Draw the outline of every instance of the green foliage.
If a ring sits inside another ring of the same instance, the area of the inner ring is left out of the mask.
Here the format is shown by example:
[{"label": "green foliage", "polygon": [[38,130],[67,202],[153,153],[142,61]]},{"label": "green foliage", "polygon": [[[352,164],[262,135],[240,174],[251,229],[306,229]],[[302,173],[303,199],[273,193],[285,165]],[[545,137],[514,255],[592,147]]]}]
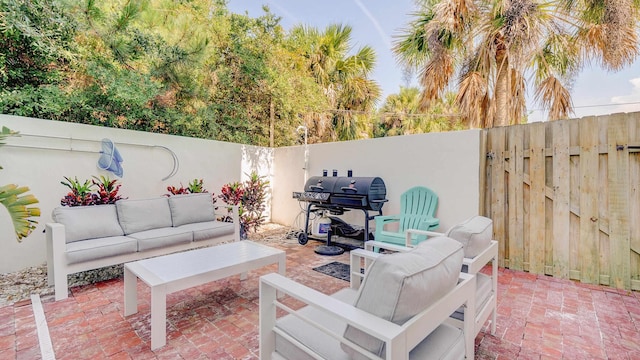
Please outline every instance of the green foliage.
[{"label": "green foliage", "polygon": [[[31,206],[39,202],[35,196],[31,194],[27,194],[30,189],[24,186],[19,186],[15,184],[8,184],[6,185],[0,185],[0,202],[9,212],[18,242],[29,235],[34,230],[37,223],[34,218],[40,216],[40,208]],[[19,133],[13,131],[5,126],[3,126],[0,135],[0,146],[5,145],[4,141],[9,137],[14,136],[19,136]]]},{"label": "green foliage", "polygon": [[72,40],[75,33],[75,21],[66,15],[63,8],[58,1],[48,0],[17,1],[13,0],[0,0],[0,11],[2,15],[0,22],[0,75],[0,88],[18,88],[28,85],[34,86],[56,82],[60,79],[60,72],[66,66],[72,45]]},{"label": "green foliage", "polygon": [[[367,77],[376,58],[372,48],[364,46],[354,54],[349,54],[350,30],[349,26],[330,27],[324,31],[325,38],[282,30],[280,19],[267,9],[257,18],[229,13],[224,0],[209,1],[123,0],[100,2],[94,0],[61,2],[42,0],[21,3],[8,0],[0,0],[9,13],[7,24],[0,25],[0,40],[14,45],[12,52],[0,54],[0,75],[8,79],[0,89],[0,112],[9,114],[250,144],[281,146],[297,144],[296,129],[300,124],[312,125],[321,119],[322,129],[310,134],[310,142],[339,138],[348,139],[368,136],[371,111],[379,93],[378,85]],[[10,67],[7,56],[25,61],[36,66]],[[313,71],[316,59],[327,69],[328,77]],[[323,54],[319,47],[333,42],[338,48]],[[361,113],[326,112],[331,109],[365,111]],[[326,89],[342,89],[343,96],[336,97]],[[312,57],[319,54],[325,57],[321,61]],[[19,54],[29,55],[18,59]]]},{"label": "green foliage", "polygon": [[374,136],[378,137],[404,135],[433,132],[439,132],[465,129],[465,127],[457,113],[457,109],[455,105],[455,94],[449,93],[441,100],[435,101],[430,108],[428,114],[420,110],[420,90],[414,87],[410,88],[401,87],[398,94],[389,95],[378,113],[378,117],[374,124]]},{"label": "green foliage", "polygon": [[[170,192],[166,196],[186,194],[195,193],[205,193],[209,192],[203,187],[203,179],[193,179],[185,188],[181,183],[179,189],[174,186],[168,186],[167,189]],[[213,201],[215,204],[216,199],[213,197]]]},{"label": "green foliage", "polygon": [[60,204],[63,206],[68,206],[72,207],[77,206],[84,206],[97,205],[99,200],[99,196],[91,192],[95,184],[89,180],[85,180],[82,184],[75,176],[73,180],[64,176],[65,181],[61,181],[61,184],[69,188],[71,191],[66,194],[61,200]]}]

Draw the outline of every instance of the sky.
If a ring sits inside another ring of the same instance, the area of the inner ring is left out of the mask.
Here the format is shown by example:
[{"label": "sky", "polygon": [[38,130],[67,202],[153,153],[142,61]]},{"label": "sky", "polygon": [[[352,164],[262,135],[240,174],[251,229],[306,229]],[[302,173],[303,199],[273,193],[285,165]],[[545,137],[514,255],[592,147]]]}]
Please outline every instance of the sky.
[{"label": "sky", "polygon": [[[263,14],[262,6],[267,5],[273,13],[281,18],[281,25],[287,30],[296,25],[302,24],[314,26],[321,30],[331,24],[339,23],[352,26],[352,45],[355,50],[367,44],[376,50],[377,60],[376,66],[371,78],[379,83],[383,91],[383,95],[380,105],[388,95],[398,93],[401,86],[418,86],[415,74],[409,84],[391,49],[394,42],[412,18],[411,14],[415,11],[414,0],[326,0],[322,1],[294,0],[228,0],[229,11],[242,14],[246,12],[254,18]],[[575,80],[571,92],[575,112],[572,118],[594,115],[640,111],[640,57],[635,63],[618,72],[610,72],[594,66],[585,67]],[[535,103],[531,96],[528,100],[529,121],[544,121],[546,116],[540,109],[540,105]]]}]

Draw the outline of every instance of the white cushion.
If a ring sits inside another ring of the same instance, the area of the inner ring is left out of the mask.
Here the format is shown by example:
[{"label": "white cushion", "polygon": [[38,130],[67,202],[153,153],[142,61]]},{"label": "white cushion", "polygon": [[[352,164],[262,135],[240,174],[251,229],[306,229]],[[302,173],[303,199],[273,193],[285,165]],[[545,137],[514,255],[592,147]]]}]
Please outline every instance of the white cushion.
[{"label": "white cushion", "polygon": [[172,246],[178,244],[189,243],[193,240],[193,235],[191,231],[170,227],[165,227],[163,228],[147,230],[127,235],[137,240],[138,246],[138,251],[144,251],[156,248]]},{"label": "white cushion", "polygon": [[172,226],[171,214],[167,197],[160,197],[158,198],[131,200],[120,200],[116,202],[116,207],[120,224],[126,235],[147,230]]},{"label": "white cushion", "polygon": [[180,226],[186,224],[202,222],[215,221],[215,216],[212,195],[208,193],[197,193],[193,194],[175,195],[168,198],[168,200],[171,212],[172,222],[174,227]]},{"label": "white cushion", "polygon": [[[452,290],[456,286],[463,260],[463,248],[459,242],[446,237],[437,237],[421,243],[411,251],[383,255],[376,259],[368,270],[360,290],[355,306],[372,314],[400,325],[428,307]],[[344,337],[379,356],[384,356],[384,343],[380,340],[353,327],[347,326]],[[359,359],[364,357],[343,343],[342,348],[355,358]]]},{"label": "white cushion", "polygon": [[108,205],[82,206],[74,207],[58,207],[53,210],[52,215],[53,220],[58,223],[63,224],[65,228],[65,233],[66,243],[89,239],[105,237],[120,236],[125,235],[119,223],[115,205],[110,204]]},{"label": "white cushion", "polygon": [[461,242],[464,248],[464,253],[466,258],[472,258],[479,254],[490,245],[493,230],[492,225],[492,220],[482,216],[475,216],[468,219],[462,223],[454,226],[447,232],[446,236]]},{"label": "white cushion", "polygon": [[66,256],[68,264],[72,264],[77,263],[124,254],[133,253],[137,252],[137,243],[135,239],[124,236],[115,236],[111,237],[101,237],[93,239],[88,239],[67,244],[66,252]]},{"label": "white cushion", "polygon": [[187,224],[177,227],[177,229],[189,231],[193,231],[193,241],[198,241],[210,239],[226,235],[230,235],[234,233],[234,224],[232,223],[217,221],[211,221],[207,222],[202,222]]}]

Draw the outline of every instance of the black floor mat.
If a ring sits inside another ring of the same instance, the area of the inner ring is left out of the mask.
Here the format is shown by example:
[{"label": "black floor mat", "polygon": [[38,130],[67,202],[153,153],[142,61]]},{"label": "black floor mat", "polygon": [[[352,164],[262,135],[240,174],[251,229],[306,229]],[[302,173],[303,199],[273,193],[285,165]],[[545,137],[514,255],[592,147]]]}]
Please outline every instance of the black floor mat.
[{"label": "black floor mat", "polygon": [[312,269],[312,270],[346,281],[350,281],[350,265],[339,262],[335,261]]}]

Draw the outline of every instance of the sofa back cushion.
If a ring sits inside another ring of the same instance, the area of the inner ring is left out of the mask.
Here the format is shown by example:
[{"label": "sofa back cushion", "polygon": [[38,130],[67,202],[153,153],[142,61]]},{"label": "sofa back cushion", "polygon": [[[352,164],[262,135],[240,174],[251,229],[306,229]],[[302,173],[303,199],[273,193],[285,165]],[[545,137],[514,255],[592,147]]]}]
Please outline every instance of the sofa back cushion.
[{"label": "sofa back cushion", "polygon": [[83,206],[73,207],[58,207],[53,210],[52,217],[55,222],[63,224],[65,227],[66,243],[103,237],[120,236],[125,235],[119,223],[116,209],[116,205],[110,205]]},{"label": "sofa back cushion", "polygon": [[160,197],[158,198],[128,200],[120,200],[116,202],[118,217],[120,224],[126,235],[142,231],[172,226],[171,214],[167,197]]},{"label": "sofa back cushion", "polygon": [[[355,303],[356,307],[384,319],[400,325],[430,306],[449,292],[456,286],[459,276],[463,258],[463,247],[458,241],[445,237],[437,237],[421,243],[411,251],[384,255],[376,259],[367,271]],[[380,340],[351,326],[347,326],[344,337],[379,356],[384,356],[384,343]],[[343,343],[342,348],[354,358],[359,359],[364,357]]]},{"label": "sofa back cushion", "polygon": [[171,213],[172,221],[174,227],[180,226],[186,224],[213,221],[215,220],[215,216],[212,195],[208,193],[196,193],[194,194],[176,195],[168,198]]},{"label": "sofa back cushion", "polygon": [[464,253],[466,258],[473,258],[479,254],[490,245],[493,231],[492,220],[486,217],[480,216],[474,216],[459,224],[454,226],[447,232],[446,236],[461,242],[464,248]]}]

